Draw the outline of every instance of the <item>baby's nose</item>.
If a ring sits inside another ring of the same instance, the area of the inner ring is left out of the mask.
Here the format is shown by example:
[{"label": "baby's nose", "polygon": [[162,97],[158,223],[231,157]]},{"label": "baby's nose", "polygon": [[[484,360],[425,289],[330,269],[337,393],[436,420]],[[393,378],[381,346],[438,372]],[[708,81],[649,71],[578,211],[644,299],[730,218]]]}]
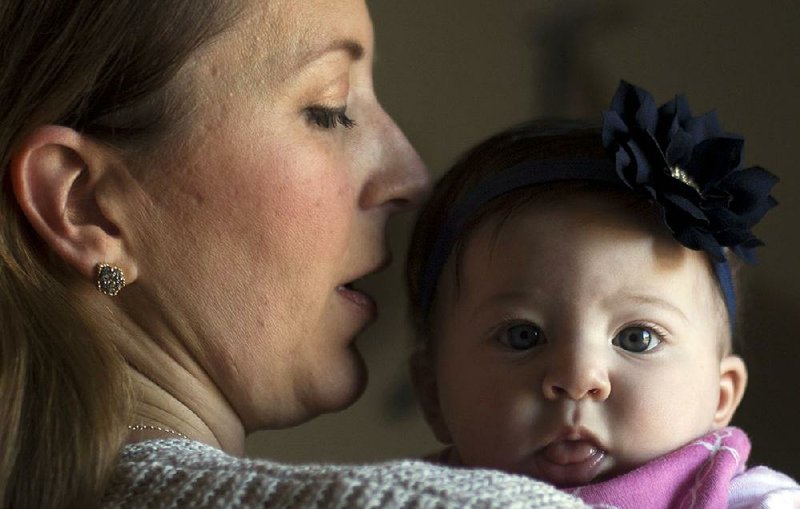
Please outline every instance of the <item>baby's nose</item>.
[{"label": "baby's nose", "polygon": [[576,400],[590,399],[597,401],[604,401],[610,396],[611,388],[607,369],[601,356],[595,355],[590,352],[570,352],[560,356],[561,358],[550,365],[544,378],[542,390],[547,399],[554,400],[565,398]]}]

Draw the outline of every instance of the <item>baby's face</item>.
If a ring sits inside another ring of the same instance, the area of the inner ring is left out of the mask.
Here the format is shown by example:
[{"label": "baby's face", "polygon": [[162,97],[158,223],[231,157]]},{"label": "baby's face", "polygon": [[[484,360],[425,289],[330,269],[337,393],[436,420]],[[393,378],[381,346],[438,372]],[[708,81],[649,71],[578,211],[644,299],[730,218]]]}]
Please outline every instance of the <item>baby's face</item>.
[{"label": "baby's face", "polygon": [[540,478],[561,486],[579,485],[625,472],[728,423],[743,391],[746,373],[739,358],[723,355],[727,320],[704,254],[683,248],[658,226],[651,213],[636,213],[605,196],[583,194],[565,197],[548,204],[529,205],[515,213],[498,229],[498,222],[489,220],[475,231],[464,252],[457,290],[452,259],[441,278],[436,309],[433,373],[437,398],[428,398],[426,413],[439,438],[453,443],[464,464],[491,467]]}]

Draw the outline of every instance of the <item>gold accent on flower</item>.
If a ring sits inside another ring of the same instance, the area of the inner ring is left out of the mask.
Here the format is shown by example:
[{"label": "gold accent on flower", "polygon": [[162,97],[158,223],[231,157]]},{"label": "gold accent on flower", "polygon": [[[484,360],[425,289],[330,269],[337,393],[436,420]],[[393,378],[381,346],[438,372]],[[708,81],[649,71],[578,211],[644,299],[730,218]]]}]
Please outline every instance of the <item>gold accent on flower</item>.
[{"label": "gold accent on flower", "polygon": [[677,166],[668,168],[669,175],[673,178],[691,187],[702,195],[700,187],[688,173],[684,170]]}]

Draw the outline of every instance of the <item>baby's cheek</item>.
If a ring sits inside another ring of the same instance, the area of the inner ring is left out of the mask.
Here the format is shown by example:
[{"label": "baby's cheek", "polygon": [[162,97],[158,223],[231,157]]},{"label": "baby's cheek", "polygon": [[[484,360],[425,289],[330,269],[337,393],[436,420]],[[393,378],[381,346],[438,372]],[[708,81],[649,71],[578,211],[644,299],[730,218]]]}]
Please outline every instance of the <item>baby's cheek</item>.
[{"label": "baby's cheek", "polygon": [[496,390],[492,390],[483,398],[475,398],[465,404],[459,417],[453,423],[455,444],[465,464],[511,470],[524,457],[536,449],[542,417],[540,404],[531,396],[523,394],[514,395],[509,391],[499,395]]},{"label": "baby's cheek", "polygon": [[699,387],[689,388],[676,384],[665,383],[659,387],[643,388],[641,394],[618,394],[620,400],[615,402],[616,409],[614,418],[610,420],[613,424],[614,441],[625,461],[635,467],[668,453],[705,434],[708,423],[708,392]]}]

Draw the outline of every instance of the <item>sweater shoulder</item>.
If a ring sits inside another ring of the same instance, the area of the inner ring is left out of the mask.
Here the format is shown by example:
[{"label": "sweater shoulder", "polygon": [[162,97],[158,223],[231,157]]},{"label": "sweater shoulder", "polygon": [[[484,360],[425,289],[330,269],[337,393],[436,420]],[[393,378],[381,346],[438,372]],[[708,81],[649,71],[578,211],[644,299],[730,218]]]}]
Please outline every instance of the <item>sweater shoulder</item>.
[{"label": "sweater shoulder", "polygon": [[342,465],[320,464],[288,465],[265,460],[235,457],[207,445],[189,440],[172,439],[141,442],[124,447],[103,501],[104,507],[255,507],[326,508],[381,507],[393,508],[436,507],[457,509],[506,507],[523,508],[550,507],[567,509],[585,507],[582,502],[546,484],[527,478],[488,470],[447,468],[420,461],[396,461],[365,465]]}]

